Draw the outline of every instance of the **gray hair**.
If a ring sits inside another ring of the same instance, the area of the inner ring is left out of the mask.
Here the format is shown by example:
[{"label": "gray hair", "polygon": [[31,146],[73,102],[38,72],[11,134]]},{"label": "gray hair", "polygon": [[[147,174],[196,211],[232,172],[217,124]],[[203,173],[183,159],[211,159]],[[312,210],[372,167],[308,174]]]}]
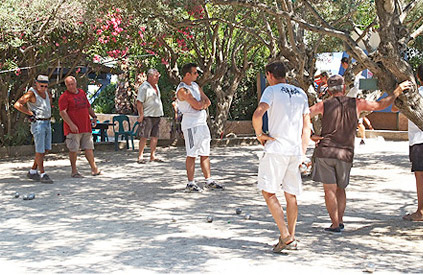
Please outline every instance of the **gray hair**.
[{"label": "gray hair", "polygon": [[158,70],[154,68],[150,68],[147,72],[147,77],[151,76],[159,72],[158,71]]},{"label": "gray hair", "polygon": [[336,85],[338,86],[334,86],[328,87],[328,91],[333,94],[340,92],[343,92],[344,86],[345,85]]}]

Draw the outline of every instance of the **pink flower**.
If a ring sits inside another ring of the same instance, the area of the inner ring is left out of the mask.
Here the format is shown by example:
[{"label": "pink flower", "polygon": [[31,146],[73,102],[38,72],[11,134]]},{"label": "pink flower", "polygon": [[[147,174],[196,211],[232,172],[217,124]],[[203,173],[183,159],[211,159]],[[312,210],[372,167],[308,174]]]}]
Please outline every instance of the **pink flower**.
[{"label": "pink flower", "polygon": [[78,74],[81,70],[79,67],[76,71],[76,74]]},{"label": "pink flower", "polygon": [[59,47],[59,43],[56,42],[55,44],[58,48]]},{"label": "pink flower", "polygon": [[18,77],[21,73],[21,70],[22,69],[18,68],[15,73]]}]

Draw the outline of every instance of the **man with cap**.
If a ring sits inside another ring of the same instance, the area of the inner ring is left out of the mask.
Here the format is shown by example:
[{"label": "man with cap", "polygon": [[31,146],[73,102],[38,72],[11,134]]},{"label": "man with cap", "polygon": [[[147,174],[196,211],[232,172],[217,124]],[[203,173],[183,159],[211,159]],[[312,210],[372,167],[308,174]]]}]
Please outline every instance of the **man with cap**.
[{"label": "man with cap", "polygon": [[27,174],[27,177],[33,180],[43,183],[54,183],[45,172],[43,163],[45,154],[51,149],[52,134],[50,121],[51,115],[51,105],[52,97],[47,89],[49,81],[47,76],[43,75],[38,75],[35,81],[35,87],[31,87],[14,105],[15,108],[21,112],[28,115],[31,122],[31,132],[34,138],[35,152],[35,159],[32,167]]},{"label": "man with cap", "polygon": [[312,177],[314,181],[322,182],[324,187],[326,207],[332,222],[331,226],[324,230],[329,233],[341,234],[344,228],[343,218],[346,205],[346,196],[345,189],[348,185],[354,154],[354,149],[355,135],[359,116],[362,111],[374,111],[381,110],[389,106],[401,92],[411,87],[412,83],[408,81],[403,82],[395,89],[391,95],[378,101],[370,101],[345,96],[345,86],[343,77],[339,75],[333,75],[328,80],[328,91],[332,98],[316,104],[310,108],[311,117],[322,114],[322,128],[321,135],[315,149],[315,161],[313,169]]}]

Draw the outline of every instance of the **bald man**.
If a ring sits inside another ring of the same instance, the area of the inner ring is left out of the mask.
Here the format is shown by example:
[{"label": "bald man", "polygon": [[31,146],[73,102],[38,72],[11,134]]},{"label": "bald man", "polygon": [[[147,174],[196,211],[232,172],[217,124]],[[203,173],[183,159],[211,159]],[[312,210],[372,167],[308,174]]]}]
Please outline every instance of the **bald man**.
[{"label": "bald man", "polygon": [[94,176],[100,175],[101,172],[95,163],[93,151],[94,147],[92,136],[92,125],[96,126],[96,120],[97,118],[90,104],[87,99],[86,94],[83,90],[77,88],[77,80],[72,76],[70,76],[65,79],[65,83],[67,90],[59,97],[59,104],[60,114],[64,121],[64,134],[66,137],[66,145],[69,150],[69,154],[71,165],[71,177],[76,178],[80,178],[84,177],[78,172],[76,165],[77,155],[80,149],[85,151],[85,155],[91,167],[91,174]]}]

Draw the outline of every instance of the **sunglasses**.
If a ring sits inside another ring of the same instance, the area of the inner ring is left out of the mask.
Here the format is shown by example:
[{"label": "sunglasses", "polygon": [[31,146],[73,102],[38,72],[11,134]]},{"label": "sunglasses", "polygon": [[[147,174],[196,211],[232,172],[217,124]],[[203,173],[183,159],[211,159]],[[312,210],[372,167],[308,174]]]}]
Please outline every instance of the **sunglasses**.
[{"label": "sunglasses", "polygon": [[41,88],[47,88],[49,86],[47,85],[40,85]]}]

